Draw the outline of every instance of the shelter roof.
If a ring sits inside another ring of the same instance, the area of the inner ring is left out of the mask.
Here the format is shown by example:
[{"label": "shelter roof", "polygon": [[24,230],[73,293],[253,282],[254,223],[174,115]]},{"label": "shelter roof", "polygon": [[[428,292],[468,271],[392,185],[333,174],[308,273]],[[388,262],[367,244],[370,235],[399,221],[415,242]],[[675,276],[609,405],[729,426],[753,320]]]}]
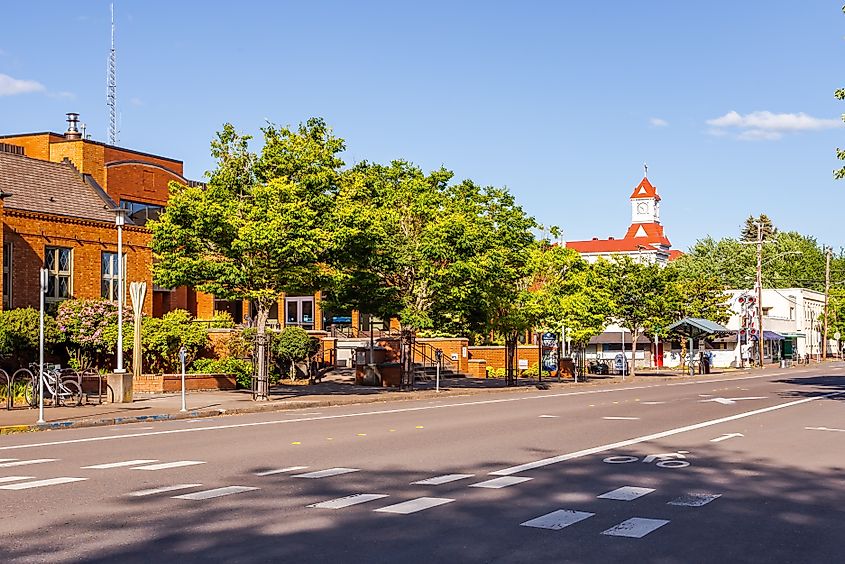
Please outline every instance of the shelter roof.
[{"label": "shelter roof", "polygon": [[687,317],[670,325],[665,329],[669,333],[675,333],[687,337],[696,338],[711,335],[717,335],[715,336],[730,334],[732,331],[721,325],[710,320],[699,318]]}]

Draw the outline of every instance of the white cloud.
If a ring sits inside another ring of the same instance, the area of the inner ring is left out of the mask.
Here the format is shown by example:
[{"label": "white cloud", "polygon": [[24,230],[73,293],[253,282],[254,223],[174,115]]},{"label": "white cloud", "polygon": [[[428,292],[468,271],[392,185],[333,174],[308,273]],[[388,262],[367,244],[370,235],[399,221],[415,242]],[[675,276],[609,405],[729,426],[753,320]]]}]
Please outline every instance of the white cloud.
[{"label": "white cloud", "polygon": [[37,81],[17,79],[5,74],[0,73],[0,96],[6,96],[34,92],[42,91],[46,88]]},{"label": "white cloud", "polygon": [[742,115],[735,111],[730,111],[724,115],[705,122],[712,128],[707,132],[713,135],[723,135],[729,130],[736,131],[736,138],[744,140],[778,140],[786,133],[802,131],[814,131],[842,127],[844,123],[838,119],[817,118],[801,112],[797,113],[781,113],[777,114],[767,111],[757,111]]},{"label": "white cloud", "polygon": [[655,117],[651,117],[649,120],[649,124],[653,127],[665,127],[669,125],[668,121],[665,120],[661,118]]}]

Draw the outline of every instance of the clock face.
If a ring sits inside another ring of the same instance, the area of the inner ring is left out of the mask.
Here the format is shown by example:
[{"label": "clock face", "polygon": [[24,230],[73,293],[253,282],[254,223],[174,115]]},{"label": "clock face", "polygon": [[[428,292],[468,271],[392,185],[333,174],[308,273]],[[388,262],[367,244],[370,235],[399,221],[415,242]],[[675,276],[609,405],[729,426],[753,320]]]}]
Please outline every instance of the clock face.
[{"label": "clock face", "polygon": [[639,203],[637,206],[637,213],[642,214],[644,214],[648,212],[648,205],[645,203]]}]

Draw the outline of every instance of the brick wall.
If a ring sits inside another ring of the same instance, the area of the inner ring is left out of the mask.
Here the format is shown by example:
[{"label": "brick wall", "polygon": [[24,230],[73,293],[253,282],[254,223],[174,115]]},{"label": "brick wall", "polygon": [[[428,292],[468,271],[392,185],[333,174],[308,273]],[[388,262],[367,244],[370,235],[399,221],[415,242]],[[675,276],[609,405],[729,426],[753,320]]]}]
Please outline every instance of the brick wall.
[{"label": "brick wall", "polygon": [[[101,257],[103,252],[117,252],[116,245],[117,234],[115,226],[111,223],[78,220],[56,216],[3,209],[3,243],[12,242],[12,307],[39,307],[39,271],[44,265],[45,248],[49,246],[72,248],[72,296],[76,298],[101,298]],[[152,278],[150,268],[152,257],[149,246],[150,234],[146,229],[135,227],[124,227],[124,251],[127,256],[127,293],[129,281],[147,281],[148,290],[144,305],[144,313],[152,315]]]},{"label": "brick wall", "polygon": [[[172,393],[181,392],[181,374],[145,374],[133,379],[133,393],[141,394],[154,393]],[[232,390],[236,389],[235,376],[226,374],[186,374],[185,385],[186,391]]]},{"label": "brick wall", "polygon": [[[486,361],[487,368],[496,369],[503,369],[505,366],[505,346],[473,346],[469,348],[469,360],[482,359]],[[517,350],[517,355],[516,368],[519,366],[518,359],[528,359],[529,367],[538,364],[538,351],[536,346],[519,346]]]},{"label": "brick wall", "polygon": [[116,165],[106,165],[106,183],[102,185],[108,194],[117,201],[126,200],[163,205],[167,203],[169,195],[169,182],[174,181],[183,183],[181,176],[171,170],[166,170],[157,166],[152,166],[141,163],[128,163]]}]

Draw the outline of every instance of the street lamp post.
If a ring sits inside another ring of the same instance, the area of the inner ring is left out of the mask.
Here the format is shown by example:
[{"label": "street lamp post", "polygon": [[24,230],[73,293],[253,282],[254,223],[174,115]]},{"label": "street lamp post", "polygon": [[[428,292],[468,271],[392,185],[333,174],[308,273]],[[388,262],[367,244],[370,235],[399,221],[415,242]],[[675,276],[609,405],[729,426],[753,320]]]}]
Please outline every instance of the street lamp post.
[{"label": "street lamp post", "polygon": [[118,315],[117,363],[115,373],[122,373],[126,372],[123,363],[123,316],[124,294],[123,290],[124,284],[123,280],[125,275],[123,265],[123,227],[125,223],[127,209],[118,207],[111,210],[115,215],[115,222],[117,229],[117,251]]}]

